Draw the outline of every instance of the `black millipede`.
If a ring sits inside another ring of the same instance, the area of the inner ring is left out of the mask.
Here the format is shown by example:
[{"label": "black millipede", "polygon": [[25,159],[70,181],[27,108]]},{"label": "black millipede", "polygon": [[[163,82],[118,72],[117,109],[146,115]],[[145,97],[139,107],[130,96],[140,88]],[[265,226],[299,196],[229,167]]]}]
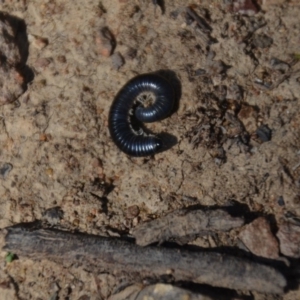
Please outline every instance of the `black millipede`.
[{"label": "black millipede", "polygon": [[170,82],[163,77],[157,74],[152,73],[139,75],[130,80],[117,94],[112,104],[109,115],[109,129],[112,139],[119,149],[128,155],[137,157],[153,155],[162,150],[163,146],[163,142],[161,138],[152,134],[147,134],[143,129],[140,123],[143,122],[147,123],[159,121],[169,116],[173,108],[175,100],[174,90]]}]

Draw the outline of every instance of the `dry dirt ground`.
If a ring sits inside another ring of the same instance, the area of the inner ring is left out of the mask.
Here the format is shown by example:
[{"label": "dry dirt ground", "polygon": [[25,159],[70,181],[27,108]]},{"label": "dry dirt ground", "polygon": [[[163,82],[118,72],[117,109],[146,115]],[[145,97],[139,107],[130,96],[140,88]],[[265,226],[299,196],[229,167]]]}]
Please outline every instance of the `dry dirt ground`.
[{"label": "dry dirt ground", "polygon": [[[155,1],[135,0],[113,0],[93,1],[49,0],[15,1],[1,1],[0,10],[24,21],[28,47],[23,64],[24,81],[28,83],[26,91],[14,101],[0,106],[0,168],[0,229],[22,222],[41,220],[59,224],[66,229],[111,236],[126,232],[141,222],[158,217],[179,208],[197,204],[204,206],[245,205],[248,211],[261,216],[271,217],[276,228],[284,219],[300,216],[300,106],[298,98],[300,94],[300,21],[300,8],[296,1],[262,1],[259,11],[249,9],[251,15],[243,15],[243,8],[232,8],[229,1],[196,0],[192,2],[180,0],[165,1],[164,6],[154,5]],[[177,138],[177,143],[167,150],[152,157],[132,158],[119,151],[111,139],[108,130],[108,111],[118,90],[134,75],[162,70],[181,81],[175,88],[180,99],[177,110],[168,119],[146,126],[155,132],[165,132]],[[48,261],[37,262],[21,259],[8,264],[3,260],[0,266],[1,294],[8,299],[106,299],[116,290],[117,280],[112,274],[93,275],[82,268],[65,269]],[[237,246],[237,231],[212,238],[202,237],[192,242],[202,247]],[[300,299],[300,293],[295,289],[282,296],[252,294],[253,299]],[[107,53],[100,32],[106,27],[109,31],[108,41],[115,45],[112,57]],[[188,5],[203,18],[203,28],[182,10]],[[139,207],[138,215],[131,215],[133,204]],[[45,211],[54,207],[62,213],[50,214]]]}]

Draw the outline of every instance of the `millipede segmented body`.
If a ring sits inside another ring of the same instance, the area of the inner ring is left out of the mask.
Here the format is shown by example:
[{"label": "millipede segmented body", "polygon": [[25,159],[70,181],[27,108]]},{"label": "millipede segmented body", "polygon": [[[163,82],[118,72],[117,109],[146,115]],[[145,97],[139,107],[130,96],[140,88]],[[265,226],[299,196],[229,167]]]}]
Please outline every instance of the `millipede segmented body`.
[{"label": "millipede segmented body", "polygon": [[[109,115],[109,128],[111,136],[116,145],[125,153],[131,156],[145,156],[152,155],[163,149],[163,141],[157,136],[146,134],[140,125],[136,128],[137,124],[141,122],[149,123],[161,120],[167,117],[172,111],[174,104],[174,91],[172,85],[165,78],[155,74],[144,74],[133,78],[119,91],[112,104]],[[152,100],[149,104],[149,94]]]}]

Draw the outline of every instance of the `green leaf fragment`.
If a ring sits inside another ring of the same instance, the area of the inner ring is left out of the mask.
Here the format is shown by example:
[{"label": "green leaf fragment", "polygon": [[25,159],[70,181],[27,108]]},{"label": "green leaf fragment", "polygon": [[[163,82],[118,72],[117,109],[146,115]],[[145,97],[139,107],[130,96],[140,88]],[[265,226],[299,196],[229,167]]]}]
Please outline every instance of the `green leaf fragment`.
[{"label": "green leaf fragment", "polygon": [[11,263],[14,259],[15,258],[15,254],[10,252],[8,252],[5,258],[5,259],[7,263]]},{"label": "green leaf fragment", "polygon": [[294,58],[298,60],[300,60],[300,53],[294,53]]}]

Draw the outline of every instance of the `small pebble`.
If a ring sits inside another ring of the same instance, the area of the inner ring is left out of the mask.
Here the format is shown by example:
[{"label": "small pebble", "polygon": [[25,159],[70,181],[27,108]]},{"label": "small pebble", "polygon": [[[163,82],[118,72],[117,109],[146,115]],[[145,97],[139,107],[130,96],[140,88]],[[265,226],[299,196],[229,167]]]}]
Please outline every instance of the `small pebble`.
[{"label": "small pebble", "polygon": [[135,227],[138,225],[140,218],[139,217],[135,217],[132,221],[132,226]]},{"label": "small pebble", "polygon": [[48,168],[45,170],[45,174],[49,177],[52,178],[53,176],[53,174],[54,172],[52,168]]},{"label": "small pebble", "polygon": [[97,49],[97,52],[101,55],[105,57],[109,57],[112,54],[115,47],[115,41],[113,36],[109,29],[107,27],[103,27],[97,32],[95,40]]},{"label": "small pebble", "polygon": [[255,132],[257,129],[257,125],[258,111],[256,108],[256,107],[244,104],[242,104],[238,113],[238,117],[242,122],[245,128],[248,132]]},{"label": "small pebble", "polygon": [[194,76],[201,76],[206,75],[206,70],[202,69],[198,69],[196,70],[195,71]]},{"label": "small pebble", "polygon": [[39,72],[41,72],[46,69],[46,68],[51,62],[51,60],[47,58],[39,58],[35,61],[34,65],[35,69]]},{"label": "small pebble", "polygon": [[273,39],[270,37],[264,34],[258,34],[254,36],[252,43],[255,47],[265,49],[263,48],[267,48],[271,46],[273,42]]},{"label": "small pebble", "polygon": [[280,196],[277,201],[278,205],[280,206],[284,206],[285,204],[285,202],[283,196]]},{"label": "small pebble", "polygon": [[41,37],[29,34],[28,37],[29,42],[33,45],[36,49],[41,50],[47,46],[48,44],[48,39],[46,38]]},{"label": "small pebble", "polygon": [[266,142],[271,140],[272,136],[272,131],[267,125],[263,125],[261,126],[256,130],[256,134],[257,136],[262,142]]},{"label": "small pebble", "polygon": [[44,213],[42,219],[48,222],[49,224],[54,225],[58,224],[63,217],[64,214],[60,207],[54,207],[47,209]]},{"label": "small pebble", "polygon": [[263,217],[259,217],[251,223],[245,227],[245,229],[240,232],[239,237],[240,239],[250,252],[258,256],[273,259],[279,258],[279,246],[277,240],[273,235],[269,224],[267,220]]},{"label": "small pebble", "polygon": [[112,63],[113,68],[117,70],[119,70],[125,63],[124,59],[123,58],[119,52],[114,53],[111,57]]},{"label": "small pebble", "polygon": [[137,205],[133,205],[129,207],[128,206],[126,213],[126,218],[129,219],[133,219],[139,215],[140,211],[138,206]]},{"label": "small pebble", "polygon": [[3,179],[5,179],[13,168],[13,166],[12,165],[8,163],[4,163],[0,168],[0,174]]},{"label": "small pebble", "polygon": [[227,94],[226,97],[228,99],[239,101],[241,101],[243,97],[243,92],[242,88],[238,85],[236,84],[232,84],[234,85],[229,86],[227,90]]},{"label": "small pebble", "polygon": [[278,70],[283,72],[287,72],[289,70],[290,66],[286,63],[276,58],[271,58],[270,62],[270,66],[273,68],[271,69]]}]

